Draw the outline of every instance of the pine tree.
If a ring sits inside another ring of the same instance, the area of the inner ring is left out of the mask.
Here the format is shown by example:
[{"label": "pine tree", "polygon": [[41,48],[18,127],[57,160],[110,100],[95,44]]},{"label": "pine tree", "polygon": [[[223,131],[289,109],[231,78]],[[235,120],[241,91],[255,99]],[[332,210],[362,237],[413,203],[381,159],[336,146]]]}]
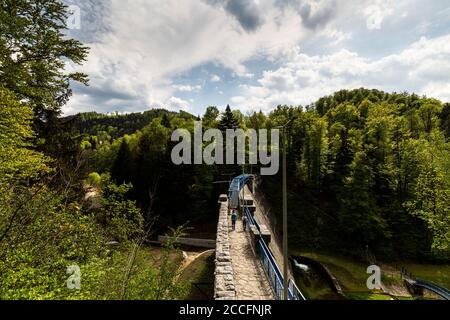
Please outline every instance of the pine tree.
[{"label": "pine tree", "polygon": [[126,182],[130,182],[131,177],[133,160],[132,155],[129,144],[126,140],[123,140],[120,147],[116,160],[114,162],[111,172],[113,180],[118,184],[121,184]]},{"label": "pine tree", "polygon": [[161,123],[164,127],[169,128],[171,127],[171,123],[169,117],[165,112],[162,117]]},{"label": "pine tree", "polygon": [[239,126],[239,122],[235,117],[229,105],[227,105],[225,112],[223,115],[218,127],[219,127],[220,130],[224,131],[228,129],[234,129],[238,127]]}]

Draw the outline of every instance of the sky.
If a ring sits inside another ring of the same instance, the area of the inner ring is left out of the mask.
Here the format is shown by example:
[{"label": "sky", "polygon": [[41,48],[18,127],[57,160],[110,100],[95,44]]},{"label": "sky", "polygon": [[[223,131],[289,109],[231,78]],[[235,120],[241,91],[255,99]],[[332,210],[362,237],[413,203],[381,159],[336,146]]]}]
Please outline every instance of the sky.
[{"label": "sky", "polygon": [[365,87],[394,92],[406,91],[450,101],[450,0],[172,0],[65,0],[66,4],[80,7],[80,28],[68,30],[68,35],[81,41],[90,48],[88,59],[81,67],[67,62],[67,71],[83,71],[89,75],[90,83],[88,87],[73,83],[74,96],[63,110],[64,114],[93,111],[105,113],[114,112],[140,112],[154,108],[164,108],[174,111],[182,110],[201,116],[207,107],[213,105],[223,109],[228,104],[246,114],[256,111],[270,112],[278,105],[307,105],[338,90]]}]

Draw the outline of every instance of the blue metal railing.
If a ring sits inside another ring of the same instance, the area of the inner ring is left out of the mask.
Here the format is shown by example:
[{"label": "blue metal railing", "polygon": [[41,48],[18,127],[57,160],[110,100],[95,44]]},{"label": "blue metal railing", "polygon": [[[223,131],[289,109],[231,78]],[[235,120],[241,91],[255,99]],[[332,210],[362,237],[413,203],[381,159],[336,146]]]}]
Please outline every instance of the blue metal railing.
[{"label": "blue metal railing", "polygon": [[259,232],[261,232],[261,229],[259,225],[254,217],[251,213],[248,207],[245,207],[245,213],[247,217],[247,219],[249,223],[249,225],[254,225],[256,227]]},{"label": "blue metal railing", "polygon": [[284,296],[284,286],[283,279],[279,270],[276,264],[273,260],[270,253],[269,249],[266,245],[262,239],[258,239],[259,253],[262,264],[265,271],[268,277],[271,286],[274,292],[275,296],[277,300],[282,300]]},{"label": "blue metal railing", "polygon": [[439,286],[434,283],[425,280],[417,279],[414,283],[414,285],[421,287],[433,292],[438,295],[447,300],[450,300],[450,291],[446,288]]},{"label": "blue metal railing", "polygon": [[237,209],[239,205],[239,195],[242,189],[245,185],[250,179],[250,175],[247,175],[243,174],[233,179],[230,185],[229,192],[229,207],[233,209]]},{"label": "blue metal railing", "polygon": [[[277,300],[284,300],[284,283],[283,276],[269,247],[267,245],[261,235],[260,233],[257,238],[257,243],[259,250],[259,256],[261,261]],[[290,280],[288,287],[288,300],[307,300],[292,280]],[[245,209],[245,213],[249,222],[249,225],[253,225],[261,232],[260,226],[247,207]]]},{"label": "blue metal railing", "polygon": [[[251,213],[248,207],[244,205],[244,213],[247,217],[248,225],[256,227],[259,233],[256,240],[259,251],[259,257],[262,263],[265,272],[268,278],[277,300],[282,300],[284,297],[284,283],[283,276],[269,247],[267,245],[261,235],[261,229],[259,224],[255,218]],[[229,192],[230,204],[230,208],[236,209],[239,204],[239,195],[241,190],[250,179],[250,175],[241,175],[233,180],[230,186]],[[288,299],[291,300],[307,300],[295,284],[295,282],[290,279],[288,287]]]},{"label": "blue metal railing", "polygon": [[305,296],[303,295],[295,283],[291,278],[289,281],[288,288],[289,286],[289,300],[306,300]]}]

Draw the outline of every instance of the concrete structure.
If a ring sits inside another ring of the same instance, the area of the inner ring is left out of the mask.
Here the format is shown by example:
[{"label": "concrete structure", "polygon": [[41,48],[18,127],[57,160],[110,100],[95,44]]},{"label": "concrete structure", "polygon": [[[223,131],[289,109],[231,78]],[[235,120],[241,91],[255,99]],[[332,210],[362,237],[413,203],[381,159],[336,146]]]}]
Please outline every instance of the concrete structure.
[{"label": "concrete structure", "polygon": [[[220,209],[216,245],[215,276],[215,300],[273,300],[273,293],[263,268],[259,259],[256,254],[250,231],[243,231],[242,219],[238,219],[235,232],[231,230],[230,221],[228,213],[228,203],[222,194],[219,199]],[[253,200],[249,197],[248,205],[253,205]]]},{"label": "concrete structure", "polygon": [[163,236],[158,236],[158,242],[161,243],[165,243],[170,240],[175,241],[175,239],[178,244],[185,245],[195,247],[212,249],[216,248],[216,240],[211,239],[207,239],[185,238],[178,238],[176,239],[171,237]]},{"label": "concrete structure", "polygon": [[219,219],[217,231],[216,248],[215,271],[214,296],[216,300],[236,300],[236,290],[234,277],[234,273],[230,251],[230,244],[228,218],[228,202],[224,196],[220,196],[220,204]]}]

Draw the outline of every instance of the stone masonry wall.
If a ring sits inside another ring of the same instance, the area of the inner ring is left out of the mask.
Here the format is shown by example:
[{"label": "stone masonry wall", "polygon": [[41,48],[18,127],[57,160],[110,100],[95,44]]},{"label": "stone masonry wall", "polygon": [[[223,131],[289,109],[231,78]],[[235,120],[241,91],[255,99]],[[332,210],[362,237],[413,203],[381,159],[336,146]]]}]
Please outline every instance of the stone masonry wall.
[{"label": "stone masonry wall", "polygon": [[215,272],[215,300],[232,300],[236,299],[236,293],[234,275],[230,252],[229,232],[228,225],[228,201],[220,201],[220,206],[219,219],[217,232],[216,247]]}]

